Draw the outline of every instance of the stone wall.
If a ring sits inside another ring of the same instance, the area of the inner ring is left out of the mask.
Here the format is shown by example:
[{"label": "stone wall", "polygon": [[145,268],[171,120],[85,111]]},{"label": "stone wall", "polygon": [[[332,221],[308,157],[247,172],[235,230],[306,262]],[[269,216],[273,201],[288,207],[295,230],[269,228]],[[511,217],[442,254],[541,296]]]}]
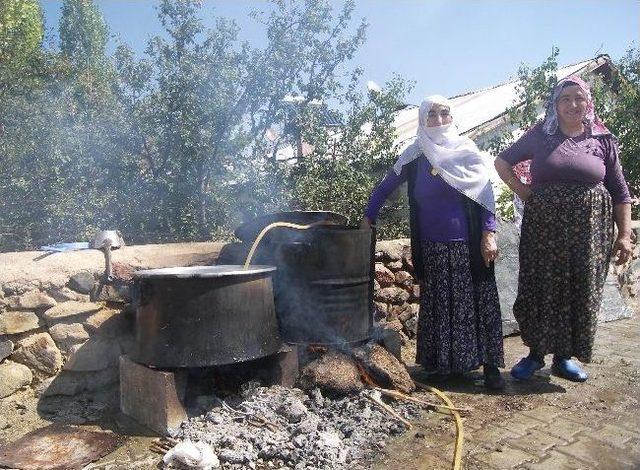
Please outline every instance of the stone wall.
[{"label": "stone wall", "polygon": [[377,321],[383,320],[390,324],[395,330],[402,332],[403,344],[410,338],[415,338],[417,327],[417,314],[419,310],[419,285],[415,282],[411,257],[410,241],[406,239],[387,241],[380,241],[376,244],[375,259],[374,301],[375,311],[375,317]]},{"label": "stone wall", "polygon": [[118,382],[118,357],[130,351],[133,343],[135,312],[131,302],[130,287],[134,270],[160,267],[209,264],[214,263],[223,243],[192,243],[188,244],[150,245],[124,248],[113,252],[114,281],[109,283],[103,283],[104,257],[98,250],[49,254],[38,252],[0,253],[0,375],[0,398],[4,398],[25,387],[31,386],[37,395],[74,395],[104,388]]},{"label": "stone wall", "polygon": [[[186,243],[127,247],[113,252],[115,281],[109,284],[101,282],[104,265],[103,255],[96,250],[47,255],[41,252],[0,253],[0,398],[4,398],[25,387],[32,387],[37,395],[75,395],[84,391],[90,392],[116,383],[118,379],[118,357],[132,348],[135,313],[130,294],[131,276],[135,269],[215,264],[224,243]],[[378,242],[375,254],[375,317],[400,333],[402,342],[415,338],[419,305],[419,285],[415,283],[408,239]],[[517,325],[513,319],[511,309],[517,288],[517,232],[511,226],[500,228],[500,257],[495,269],[501,300],[505,334],[512,333]],[[634,297],[640,274],[640,262],[637,258],[625,269],[612,268],[605,290],[602,320],[608,320],[630,315],[631,311],[624,304],[620,292],[626,297]]]},{"label": "stone wall", "polygon": [[[415,338],[417,325],[417,314],[419,310],[419,286],[413,277],[410,243],[408,239],[377,242],[375,256],[375,285],[374,297],[376,312],[376,319],[388,322],[394,330],[401,331],[403,342]],[[517,295],[519,263],[518,259],[519,233],[515,225],[502,223],[498,229],[498,240],[499,256],[494,267],[501,307],[503,336],[519,333],[519,327],[513,315],[512,308]],[[629,305],[638,292],[640,277],[639,245],[635,245],[634,259],[623,268],[612,263],[604,288],[603,300],[599,314],[599,321],[603,322],[630,317],[633,312]]]}]

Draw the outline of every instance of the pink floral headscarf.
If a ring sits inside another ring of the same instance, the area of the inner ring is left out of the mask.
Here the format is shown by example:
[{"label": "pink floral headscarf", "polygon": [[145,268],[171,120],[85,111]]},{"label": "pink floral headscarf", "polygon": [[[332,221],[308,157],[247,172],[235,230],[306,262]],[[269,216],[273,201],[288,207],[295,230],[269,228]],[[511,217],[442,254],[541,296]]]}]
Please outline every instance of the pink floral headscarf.
[{"label": "pink floral headscarf", "polygon": [[587,99],[587,106],[585,120],[585,124],[593,136],[611,134],[611,133],[602,122],[596,114],[592,97],[589,86],[586,82],[576,75],[572,75],[559,81],[553,90],[551,97],[546,107],[546,112],[543,124],[543,130],[546,134],[551,135],[556,134],[558,127],[558,120],[556,104],[562,91],[566,86],[577,85],[584,93]]}]

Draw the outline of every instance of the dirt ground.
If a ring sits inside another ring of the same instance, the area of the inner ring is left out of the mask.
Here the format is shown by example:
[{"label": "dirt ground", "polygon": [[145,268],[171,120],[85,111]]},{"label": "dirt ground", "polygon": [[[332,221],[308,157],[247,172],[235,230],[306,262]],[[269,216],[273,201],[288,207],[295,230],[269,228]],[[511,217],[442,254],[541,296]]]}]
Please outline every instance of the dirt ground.
[{"label": "dirt ground", "polygon": [[[548,366],[526,383],[510,379],[506,370],[507,387],[502,393],[488,393],[482,386],[479,372],[452,381],[430,384],[446,393],[456,405],[473,410],[464,416],[463,468],[469,470],[513,468],[522,469],[640,469],[640,347],[640,319],[636,312],[635,318],[603,324],[599,328],[594,362],[586,367],[591,377],[585,384],[577,384],[550,375]],[[122,469],[158,469],[161,457],[147,450],[155,435],[118,413],[117,390],[112,389],[93,396],[60,397],[38,400],[32,391],[20,392],[0,401],[0,442],[13,441],[30,431],[54,422],[81,424],[91,429],[110,430],[130,437],[128,441],[114,452],[86,468],[107,470]],[[456,429],[450,416],[426,411],[423,418],[413,424],[413,429],[387,442],[371,465],[371,469],[450,469]],[[509,367],[527,351],[517,336],[505,339],[506,361]],[[414,367],[412,371],[416,380],[425,380],[424,374]],[[408,361],[413,357],[411,348],[403,351]],[[425,396],[432,401],[437,401],[436,396]]]}]

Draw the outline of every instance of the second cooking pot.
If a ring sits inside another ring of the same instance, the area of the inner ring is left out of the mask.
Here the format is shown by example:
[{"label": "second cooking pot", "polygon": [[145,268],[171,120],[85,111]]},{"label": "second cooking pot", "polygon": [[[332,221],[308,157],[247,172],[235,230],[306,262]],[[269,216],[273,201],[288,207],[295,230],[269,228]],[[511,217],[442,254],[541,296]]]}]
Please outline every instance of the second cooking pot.
[{"label": "second cooking pot", "polygon": [[137,285],[136,340],[131,358],[138,363],[159,368],[211,366],[229,364],[263,357],[276,353],[282,346],[279,334],[273,299],[272,276],[276,268],[271,266],[252,266],[248,269],[233,265],[168,268],[138,271],[134,276]]}]

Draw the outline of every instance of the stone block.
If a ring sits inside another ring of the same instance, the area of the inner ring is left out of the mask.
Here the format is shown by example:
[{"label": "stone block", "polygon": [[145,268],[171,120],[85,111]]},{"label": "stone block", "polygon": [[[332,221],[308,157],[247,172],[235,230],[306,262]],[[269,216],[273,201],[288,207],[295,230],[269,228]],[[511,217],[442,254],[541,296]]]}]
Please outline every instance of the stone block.
[{"label": "stone block", "polygon": [[91,299],[94,301],[99,301],[119,303],[128,303],[132,300],[130,284],[125,283],[115,283],[111,284],[97,283],[91,293]]},{"label": "stone block", "polygon": [[389,269],[393,272],[395,272],[401,270],[403,267],[402,261],[398,260],[399,261],[389,261],[387,264],[388,269]]},{"label": "stone block", "polygon": [[90,294],[93,288],[95,283],[95,279],[93,273],[86,271],[78,273],[71,277],[68,282],[68,286],[75,291],[84,294]]},{"label": "stone block", "polygon": [[12,394],[21,388],[30,384],[33,377],[29,368],[23,364],[15,363],[11,361],[5,361],[0,364],[0,398],[6,397]]},{"label": "stone block", "polygon": [[402,360],[401,355],[402,337],[400,331],[386,325],[382,325],[376,335],[379,339],[378,342],[397,359],[400,361]]},{"label": "stone block", "polygon": [[31,368],[49,375],[54,375],[60,370],[63,361],[60,351],[51,337],[48,333],[39,333],[27,337],[19,342],[19,348],[11,355],[11,359],[21,363]]},{"label": "stone block", "polygon": [[566,441],[539,430],[533,429],[529,433],[522,437],[508,441],[510,444],[527,452],[541,457],[545,455],[548,450],[558,445],[563,445],[567,443]]},{"label": "stone block", "polygon": [[42,326],[42,322],[34,312],[28,311],[8,311],[0,314],[0,335],[24,333],[38,328]]},{"label": "stone block", "polygon": [[34,390],[37,395],[50,396],[73,396],[86,391],[94,391],[101,390],[118,382],[119,375],[118,366],[100,371],[90,372],[62,371],[57,375],[49,378],[39,383]]},{"label": "stone block", "polygon": [[489,426],[484,425],[479,431],[473,433],[472,436],[473,441],[481,444],[485,448],[493,450],[507,439],[520,436],[523,434],[511,430],[489,425]]},{"label": "stone block", "polygon": [[87,316],[96,312],[102,308],[102,305],[98,303],[86,302],[69,301],[67,302],[61,303],[45,311],[43,316],[49,325],[62,321],[67,321],[76,322],[79,320],[73,317]]},{"label": "stone block", "polygon": [[383,328],[392,330],[398,333],[400,337],[402,346],[409,343],[409,339],[403,330],[403,324],[398,320],[393,321],[389,321],[384,323],[380,325],[382,329]]},{"label": "stone block", "polygon": [[500,421],[498,424],[502,427],[516,433],[522,434],[526,434],[532,429],[541,428],[546,424],[541,421],[521,413],[516,413],[512,415],[512,416],[505,420]]},{"label": "stone block", "polygon": [[528,462],[532,462],[536,460],[536,457],[521,450],[516,448],[506,447],[506,448],[485,454],[477,455],[476,459],[489,465],[489,468],[503,469],[516,468]]},{"label": "stone block", "polygon": [[297,346],[293,345],[285,345],[279,352],[264,359],[266,363],[263,371],[266,372],[266,382],[270,385],[280,385],[286,387],[293,387],[299,375],[299,356]]},{"label": "stone block", "polygon": [[405,302],[409,299],[409,293],[402,289],[397,287],[387,287],[380,290],[374,293],[375,300],[381,302],[395,304],[401,304]]},{"label": "stone block", "polygon": [[417,315],[413,315],[413,316],[407,319],[404,323],[404,330],[407,335],[411,338],[415,337],[417,334],[418,321],[418,317]]},{"label": "stone block", "polygon": [[49,333],[60,349],[66,353],[75,345],[83,343],[89,339],[89,335],[81,323],[59,323],[54,325],[49,329]]},{"label": "stone block", "polygon": [[374,322],[379,322],[387,319],[387,316],[389,308],[386,303],[385,303],[374,301]]},{"label": "stone block", "polygon": [[371,376],[374,381],[384,387],[398,390],[404,393],[410,393],[415,389],[415,385],[408,372],[405,366],[393,355],[389,351],[378,344],[372,342],[354,349],[352,353],[359,363]]},{"label": "stone block", "polygon": [[603,441],[619,448],[625,448],[629,442],[635,439],[638,439],[639,435],[637,432],[632,432],[628,430],[612,424],[606,424],[592,434],[592,437],[600,441]]},{"label": "stone block", "polygon": [[555,407],[548,405],[543,405],[536,408],[522,412],[522,414],[538,420],[543,421],[547,423],[553,423],[559,415],[560,413],[559,409]]},{"label": "stone block", "polygon": [[529,463],[524,464],[523,468],[530,470],[568,470],[585,469],[589,468],[582,462],[564,454],[551,450],[545,458],[537,462]]},{"label": "stone block", "polygon": [[616,452],[610,445],[597,441],[588,436],[581,436],[581,438],[565,446],[558,446],[555,450],[574,458],[590,464],[596,463],[598,468],[615,469],[624,468],[621,464],[619,457],[620,451]]},{"label": "stone block", "polygon": [[395,274],[395,283],[400,286],[406,289],[411,289],[414,282],[413,276],[409,273],[405,271],[397,271]]},{"label": "stone block", "polygon": [[10,355],[13,351],[14,345],[12,341],[8,339],[4,338],[0,338],[0,362],[1,362]]},{"label": "stone block", "polygon": [[89,295],[79,293],[67,287],[63,286],[64,287],[58,287],[48,290],[48,294],[55,300],[58,302],[76,301],[85,302],[91,301]]},{"label": "stone block", "polygon": [[187,414],[183,405],[187,383],[187,370],[180,370],[173,372],[155,370],[133,362],[126,356],[121,356],[119,361],[120,367],[120,408],[122,412],[152,430],[164,435],[176,435],[182,422],[187,419]]},{"label": "stone block", "polygon": [[419,299],[420,295],[420,285],[418,284],[413,284],[410,290],[410,300],[415,300]]},{"label": "stone block", "polygon": [[299,382],[300,388],[306,390],[310,390],[316,387],[329,394],[346,395],[360,392],[364,387],[360,377],[360,373],[354,361],[347,355],[337,351],[329,351],[317,359],[305,365],[301,372]]},{"label": "stone block", "polygon": [[37,290],[32,290],[18,296],[13,296],[8,299],[8,303],[9,307],[18,310],[40,310],[52,307],[58,303],[51,297],[44,293]]},{"label": "stone block", "polygon": [[375,279],[378,283],[381,288],[392,286],[395,280],[395,276],[383,263],[377,262],[375,265]]},{"label": "stone block", "polygon": [[116,337],[125,334],[131,330],[124,315],[120,310],[105,308],[89,316],[83,323],[86,329],[92,334],[99,334],[105,337]]},{"label": "stone block", "polygon": [[93,337],[82,344],[72,346],[69,352],[69,357],[64,366],[64,370],[79,371],[96,371],[116,366],[121,350],[118,342],[112,339],[97,337]]},{"label": "stone block", "polygon": [[573,421],[567,419],[563,417],[558,417],[552,424],[541,429],[550,434],[564,439],[569,440],[574,436],[579,433],[588,429],[588,428]]},{"label": "stone block", "polygon": [[376,254],[376,260],[380,259],[386,261],[401,261],[403,253],[403,246],[408,244],[408,240],[387,240],[383,241],[378,241],[375,248]]}]

